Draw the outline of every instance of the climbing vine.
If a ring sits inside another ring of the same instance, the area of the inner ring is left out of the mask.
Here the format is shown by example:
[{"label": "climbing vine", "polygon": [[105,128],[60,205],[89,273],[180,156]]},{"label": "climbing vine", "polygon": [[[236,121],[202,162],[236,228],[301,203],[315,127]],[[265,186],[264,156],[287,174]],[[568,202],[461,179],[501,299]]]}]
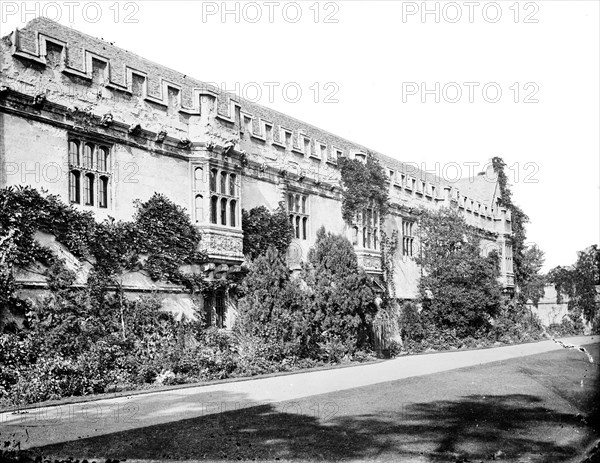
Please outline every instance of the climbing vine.
[{"label": "climbing vine", "polygon": [[501,197],[501,205],[511,210],[513,234],[511,240],[513,251],[513,260],[515,284],[521,288],[528,277],[524,260],[525,254],[526,231],[524,226],[529,222],[529,218],[520,207],[514,204],[512,200],[512,194],[505,170],[506,165],[502,158],[498,157],[493,157],[492,162],[493,168],[498,177]]},{"label": "climbing vine", "polygon": [[137,201],[134,221],[126,222],[109,219],[97,224],[91,213],[79,211],[71,205],[64,204],[58,196],[41,192],[29,187],[9,187],[0,190],[0,257],[3,263],[0,279],[0,301],[3,309],[18,306],[12,268],[25,268],[37,262],[49,267],[54,263],[53,252],[39,243],[35,236],[37,232],[48,232],[71,253],[77,258],[88,260],[92,265],[88,286],[94,296],[102,301],[110,287],[120,291],[120,276],[127,271],[145,270],[153,280],[162,280],[185,286],[191,292],[208,292],[215,286],[222,287],[224,283],[220,282],[216,284],[204,281],[203,276],[182,272],[179,267],[188,264],[200,264],[207,261],[206,253],[198,251],[201,237],[197,229],[191,222],[185,210],[162,195],[156,194],[145,202]]},{"label": "climbing vine", "polygon": [[389,209],[388,198],[388,179],[382,166],[372,153],[368,153],[365,162],[355,159],[351,159],[343,157],[338,160],[343,185],[342,210],[342,217],[348,223],[353,223],[357,213],[368,207],[374,207],[379,213],[382,220],[387,214]]},{"label": "climbing vine", "polygon": [[382,266],[384,281],[387,281],[386,292],[386,297],[389,299],[393,299],[396,297],[394,279],[394,258],[398,245],[398,230],[394,230],[390,236],[386,232],[382,230],[381,235]]}]

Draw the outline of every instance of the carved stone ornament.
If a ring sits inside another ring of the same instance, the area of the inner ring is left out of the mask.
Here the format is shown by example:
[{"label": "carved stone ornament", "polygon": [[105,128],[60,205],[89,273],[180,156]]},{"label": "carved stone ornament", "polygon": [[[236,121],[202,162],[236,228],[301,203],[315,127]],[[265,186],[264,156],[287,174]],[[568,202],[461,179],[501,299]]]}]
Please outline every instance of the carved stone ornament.
[{"label": "carved stone ornament", "polygon": [[166,130],[162,130],[157,134],[156,138],[156,142],[159,143],[163,143],[166,138],[167,134],[167,132]]}]

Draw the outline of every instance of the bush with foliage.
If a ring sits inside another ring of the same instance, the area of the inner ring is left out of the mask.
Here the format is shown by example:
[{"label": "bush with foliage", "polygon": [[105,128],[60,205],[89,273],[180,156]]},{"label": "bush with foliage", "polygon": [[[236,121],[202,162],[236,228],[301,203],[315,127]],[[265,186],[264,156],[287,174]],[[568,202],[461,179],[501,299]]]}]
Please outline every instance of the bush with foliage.
[{"label": "bush with foliage", "polygon": [[419,341],[423,339],[426,333],[416,304],[411,301],[405,301],[400,308],[399,324],[400,326],[400,335],[403,341]]},{"label": "bush with foliage", "polygon": [[416,261],[422,268],[423,273],[419,282],[420,299],[423,306],[422,319],[439,328],[454,328],[459,337],[472,335],[489,327],[491,319],[499,313],[501,290],[499,282],[499,261],[496,252],[486,256],[481,255],[478,238],[457,211],[447,208],[442,208],[436,211],[421,210],[419,225],[421,251]]},{"label": "bush with foliage", "polygon": [[240,301],[234,331],[239,339],[254,342],[261,346],[260,354],[265,360],[278,362],[291,357],[309,357],[315,344],[312,316],[307,310],[306,298],[297,281],[293,280],[283,258],[274,248],[270,248],[264,256],[260,256],[251,263],[249,272],[244,280],[241,290],[244,296]]},{"label": "bush with foliage", "polygon": [[[25,330],[2,334],[0,341],[0,404],[5,405],[44,401],[66,396],[93,394],[115,389],[145,387],[150,384],[175,384],[313,366],[325,361],[338,361],[353,354],[359,359],[369,359],[367,328],[376,309],[369,277],[359,270],[353,248],[347,240],[321,231],[305,272],[313,286],[291,278],[282,254],[273,249],[262,253],[266,243],[278,246],[284,253],[291,238],[289,223],[282,208],[273,214],[259,208],[250,212],[246,224],[254,223],[257,235],[266,227],[272,235],[254,241],[255,261],[241,291],[245,295],[240,304],[240,315],[233,335],[224,334],[199,322],[176,322],[172,315],[161,310],[161,303],[154,296],[128,300],[121,287],[121,275],[126,271],[144,269],[154,278],[186,285],[192,291],[203,291],[213,286],[194,275],[184,274],[179,270],[182,265],[202,262],[205,256],[197,251],[200,236],[183,209],[157,193],[146,202],[138,202],[134,221],[128,222],[111,220],[96,224],[91,216],[61,203],[57,197],[25,188],[0,190],[0,200],[9,206],[0,212],[1,235],[0,256],[12,269],[3,273],[2,298],[16,297],[12,268],[20,268],[38,262],[44,265],[49,292],[33,304],[25,304]],[[50,232],[73,254],[92,263],[92,268],[86,285],[75,285],[76,275],[58,258],[37,243],[34,237],[37,230]]]},{"label": "bush with foliage", "polygon": [[598,302],[596,288],[600,283],[600,251],[597,245],[593,245],[578,253],[578,257],[574,266],[570,267],[557,267],[551,270],[548,275],[549,282],[555,285],[557,290],[558,304],[563,294],[569,296],[568,305],[568,309],[575,319],[577,316],[583,314],[586,321],[591,323],[599,312],[600,303]]},{"label": "bush with foliage", "polygon": [[242,209],[242,228],[244,233],[243,242],[243,251],[245,255],[250,257],[250,259],[254,259],[265,254],[269,248],[273,248],[282,255],[286,253],[293,237],[293,228],[288,219],[283,203],[280,203],[278,208],[272,213],[264,206],[256,207],[247,211]]},{"label": "bush with foliage", "polygon": [[309,251],[306,265],[303,270],[303,278],[308,287],[310,311],[314,316],[314,322],[320,332],[321,344],[328,357],[339,357],[341,352],[351,355],[358,348],[369,347],[370,327],[377,310],[375,302],[377,296],[372,280],[359,265],[353,246],[347,238],[327,232],[322,226],[318,231],[314,247]]},{"label": "bush with foliage", "polygon": [[494,318],[492,327],[487,337],[492,341],[505,343],[526,342],[543,338],[544,334],[544,328],[538,316],[531,312],[529,308],[517,301],[511,298],[503,298],[502,308],[499,314]]}]

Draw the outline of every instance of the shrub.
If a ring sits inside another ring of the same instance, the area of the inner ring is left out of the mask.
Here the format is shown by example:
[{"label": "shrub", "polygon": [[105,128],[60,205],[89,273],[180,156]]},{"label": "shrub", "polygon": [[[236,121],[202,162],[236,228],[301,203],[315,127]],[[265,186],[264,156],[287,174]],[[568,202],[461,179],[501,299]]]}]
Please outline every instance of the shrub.
[{"label": "shrub", "polygon": [[306,300],[297,283],[291,280],[289,271],[281,255],[271,248],[265,255],[257,258],[252,264],[242,286],[244,297],[240,300],[234,330],[239,339],[254,339],[264,346],[262,352],[266,360],[278,362],[287,357],[301,357],[308,356],[313,342],[311,319],[311,314],[306,311]]},{"label": "shrub", "polygon": [[400,309],[400,334],[403,341],[419,341],[425,336],[425,332],[421,318],[415,303],[411,301],[408,301],[403,304]]},{"label": "shrub", "polygon": [[272,358],[282,358],[273,352],[280,353],[283,349],[281,345],[275,342],[265,343],[263,339],[251,335],[246,333],[239,333],[236,337],[237,359],[236,375],[241,376],[250,376],[271,373],[282,370],[281,366],[284,359],[276,361]]},{"label": "shrub", "polygon": [[45,357],[40,357],[37,362],[29,366],[11,390],[11,395],[15,403],[31,403],[57,399],[77,395],[84,395],[95,392],[102,392],[104,387],[98,388],[98,384],[90,380],[87,376],[87,372],[74,360],[58,355]]},{"label": "shrub", "polygon": [[479,330],[488,328],[491,318],[498,314],[501,304],[501,294],[499,281],[499,262],[497,254],[493,252],[488,256],[482,256],[477,235],[466,223],[464,218],[455,209],[443,208],[437,211],[421,211],[419,225],[421,232],[421,253],[416,259],[417,263],[422,266],[424,273],[419,282],[420,297],[423,304],[421,316],[426,318],[439,328],[455,328],[459,337],[473,335]]},{"label": "shrub", "polygon": [[548,328],[548,332],[555,336],[569,336],[580,335],[584,333],[584,325],[580,313],[574,312],[576,313],[570,313],[566,315],[562,318],[561,323],[557,323],[551,324]]},{"label": "shrub", "polygon": [[343,345],[346,350],[345,354],[353,354],[354,349],[359,348],[370,347],[369,342],[370,327],[377,311],[375,302],[376,296],[371,278],[358,265],[358,261],[352,245],[349,240],[342,236],[329,233],[322,227],[317,233],[316,243],[308,254],[308,261],[303,270],[303,277],[310,293],[309,312],[314,318],[314,325],[320,334],[320,346],[326,346],[325,356],[332,358],[339,358],[341,354],[336,351],[341,345],[338,340],[344,340]]},{"label": "shrub", "polygon": [[288,219],[287,214],[282,203],[280,203],[276,211],[272,213],[264,206],[255,207],[249,211],[242,210],[243,247],[243,253],[253,259],[265,254],[271,246],[275,248],[280,255],[285,255],[293,237],[293,228]]},{"label": "shrub", "polygon": [[326,333],[323,337],[323,341],[319,342],[319,346],[321,351],[321,358],[327,362],[332,363],[336,363],[342,360],[348,360],[350,354],[354,354],[356,349],[356,339],[351,338],[344,340],[338,335]]},{"label": "shrub", "polygon": [[530,341],[543,338],[544,329],[539,317],[531,312],[532,311],[520,302],[510,299],[508,299],[503,302],[502,308],[498,316],[493,320],[493,324],[487,336],[491,342],[513,343],[518,342]]}]

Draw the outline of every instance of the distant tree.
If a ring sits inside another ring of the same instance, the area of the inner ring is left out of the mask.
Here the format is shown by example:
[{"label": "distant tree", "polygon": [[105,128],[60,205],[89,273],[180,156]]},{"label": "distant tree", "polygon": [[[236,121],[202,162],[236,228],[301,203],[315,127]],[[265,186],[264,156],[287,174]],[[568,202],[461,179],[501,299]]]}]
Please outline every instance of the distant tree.
[{"label": "distant tree", "polygon": [[376,295],[372,280],[359,265],[353,246],[347,238],[326,231],[322,226],[317,233],[315,245],[308,253],[308,261],[304,269],[304,278],[311,294],[312,310],[324,340],[338,340],[345,344],[347,353],[352,353],[355,347],[366,346],[369,340],[369,327],[378,308],[375,303]]},{"label": "distant tree", "polygon": [[497,254],[493,252],[488,256],[482,256],[479,245],[479,240],[457,211],[445,208],[435,211],[422,210],[419,221],[419,234],[421,249],[416,261],[422,268],[422,275],[419,282],[420,299],[423,305],[422,317],[440,328],[454,328],[459,336],[473,335],[479,330],[488,328],[490,320],[499,312],[501,300],[501,290],[499,282],[499,262]]},{"label": "distant tree", "polygon": [[523,256],[522,265],[522,275],[523,277],[520,289],[520,297],[522,304],[530,300],[537,306],[538,302],[544,295],[544,289],[547,280],[541,271],[545,259],[544,254],[535,244],[526,248]]},{"label": "distant tree", "polygon": [[583,315],[586,320],[591,322],[594,318],[598,311],[598,305],[596,301],[596,286],[600,284],[600,252],[597,245],[593,245],[579,252],[577,261],[573,267],[564,267],[558,266],[551,270],[548,275],[548,281],[556,286],[559,299],[563,293],[569,297],[568,307],[570,312],[575,311]]},{"label": "distant tree", "polygon": [[255,207],[249,211],[242,210],[242,228],[244,233],[243,244],[243,251],[245,255],[249,255],[253,259],[265,254],[270,247],[275,248],[281,255],[285,255],[293,237],[293,228],[289,221],[282,203],[280,203],[278,208],[272,213],[264,206]]}]

